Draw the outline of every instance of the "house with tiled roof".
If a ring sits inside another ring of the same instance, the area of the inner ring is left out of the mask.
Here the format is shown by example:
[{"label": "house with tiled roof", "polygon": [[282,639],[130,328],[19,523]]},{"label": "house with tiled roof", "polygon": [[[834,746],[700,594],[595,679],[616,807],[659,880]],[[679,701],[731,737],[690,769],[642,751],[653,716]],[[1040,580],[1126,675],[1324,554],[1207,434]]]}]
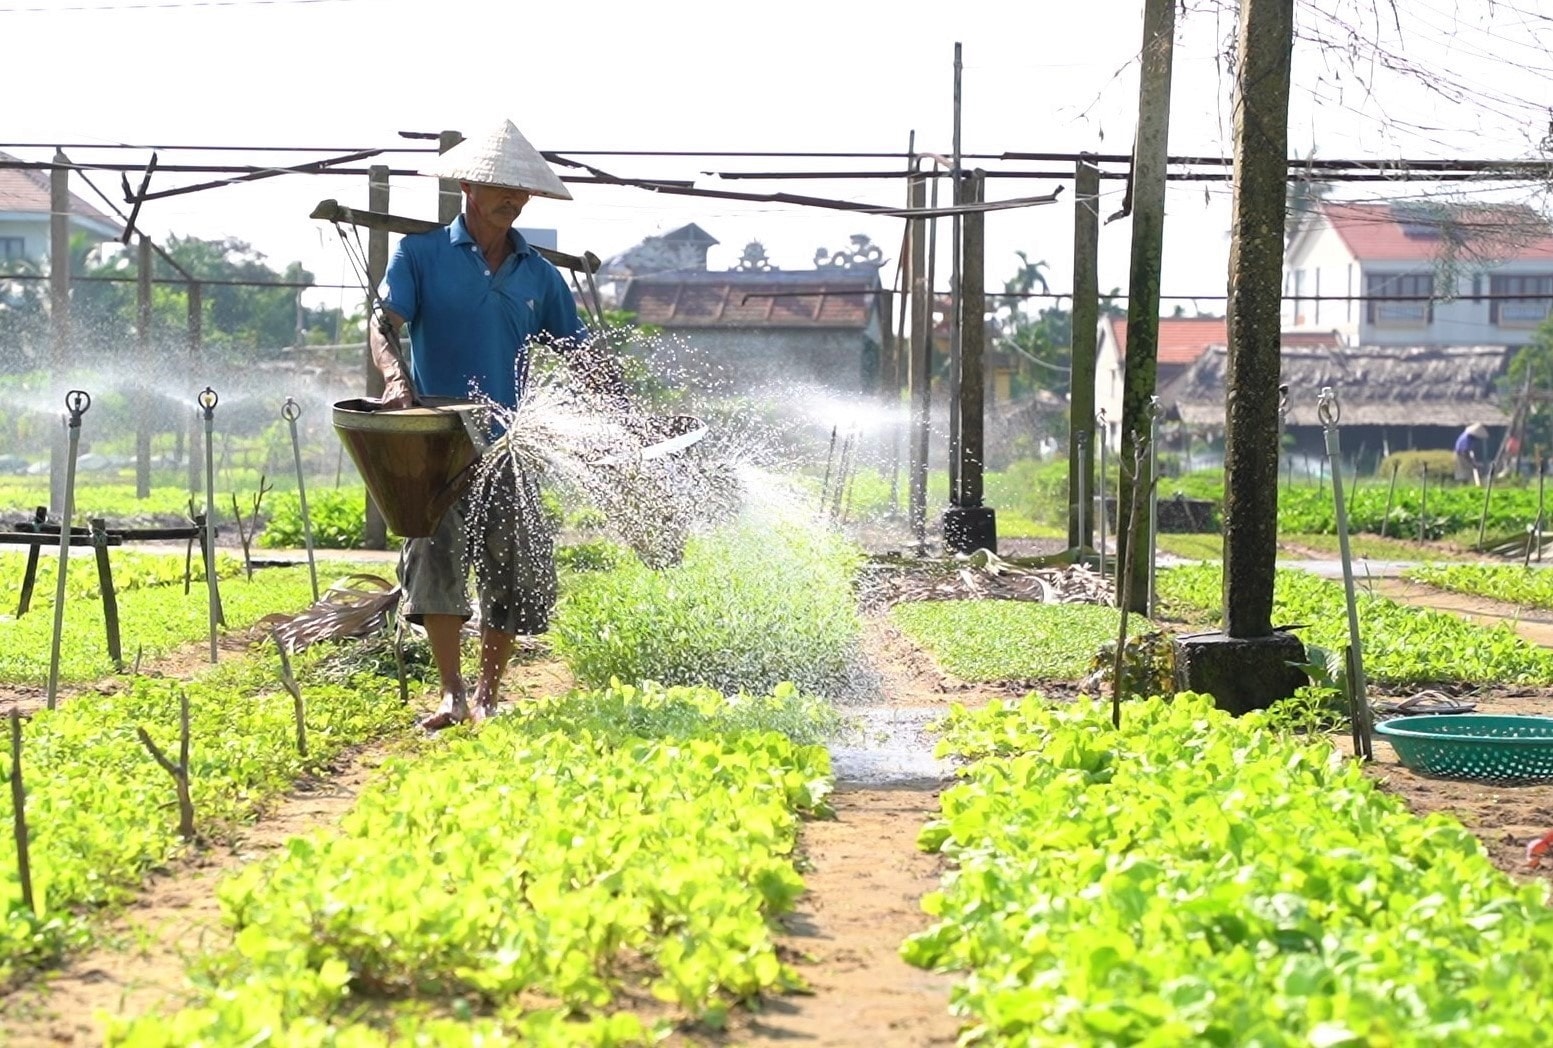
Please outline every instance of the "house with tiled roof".
[{"label": "house with tiled roof", "polygon": [[[0,265],[25,260],[46,263],[50,248],[51,185],[48,170],[0,166]],[[71,233],[83,233],[95,243],[117,238],[122,232],[122,226],[72,191],[69,197]],[[0,152],[0,164],[19,162],[16,157]]]},{"label": "house with tiled roof", "polygon": [[[1163,390],[1200,360],[1212,347],[1224,347],[1228,341],[1226,317],[1169,317],[1158,320],[1156,371],[1156,390]],[[1096,407],[1106,414],[1109,445],[1114,448],[1120,446],[1122,409],[1128,323],[1124,317],[1101,317],[1097,342]],[[1342,335],[1333,331],[1289,331],[1282,335],[1282,348],[1318,349],[1343,345]]]},{"label": "house with tiled roof", "polygon": [[875,392],[879,388],[881,360],[890,332],[888,294],[881,283],[878,263],[816,265],[815,269],[783,271],[766,262],[758,244],[751,244],[737,267],[724,272],[684,266],[629,276],[618,295],[618,307],[634,315],[636,323],[661,328],[666,338],[684,350],[679,367],[706,372],[733,387],[820,385],[839,392]]},{"label": "house with tiled roof", "polygon": [[1339,331],[1347,344],[1370,346],[1430,346],[1525,345],[1553,310],[1553,228],[1545,217],[1525,205],[1420,203],[1362,203],[1318,200],[1297,228],[1286,251],[1284,291],[1284,329],[1296,331]]}]

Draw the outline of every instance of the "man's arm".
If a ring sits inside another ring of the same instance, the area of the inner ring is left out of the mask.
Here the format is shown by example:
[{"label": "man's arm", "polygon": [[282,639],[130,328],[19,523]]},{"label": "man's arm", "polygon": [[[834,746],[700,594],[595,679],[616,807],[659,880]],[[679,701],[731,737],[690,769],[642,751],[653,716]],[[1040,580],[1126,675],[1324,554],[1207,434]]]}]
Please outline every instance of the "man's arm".
[{"label": "man's arm", "polygon": [[407,372],[408,363],[404,358],[399,333],[404,320],[391,310],[385,310],[369,324],[368,341],[373,363],[384,377],[385,387],[381,400],[383,407],[393,409],[409,407],[413,402],[410,378]]}]

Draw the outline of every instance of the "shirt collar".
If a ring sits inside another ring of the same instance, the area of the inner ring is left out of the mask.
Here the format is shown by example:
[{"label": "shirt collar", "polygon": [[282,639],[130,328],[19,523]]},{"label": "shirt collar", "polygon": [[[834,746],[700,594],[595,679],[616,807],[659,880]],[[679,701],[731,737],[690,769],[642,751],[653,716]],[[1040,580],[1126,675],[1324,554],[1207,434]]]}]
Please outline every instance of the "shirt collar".
[{"label": "shirt collar", "polygon": [[[462,212],[449,225],[449,235],[451,244],[458,246],[475,244],[475,240],[468,230]],[[516,257],[530,253],[531,249],[526,239],[516,228],[509,228],[508,233],[508,239]]]}]

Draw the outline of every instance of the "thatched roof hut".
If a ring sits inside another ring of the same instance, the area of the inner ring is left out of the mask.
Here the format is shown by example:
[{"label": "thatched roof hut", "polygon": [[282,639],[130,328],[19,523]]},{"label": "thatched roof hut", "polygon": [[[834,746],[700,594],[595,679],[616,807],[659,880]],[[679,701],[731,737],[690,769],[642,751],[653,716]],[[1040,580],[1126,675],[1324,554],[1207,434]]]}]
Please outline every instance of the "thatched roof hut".
[{"label": "thatched roof hut", "polygon": [[[1407,429],[1440,427],[1454,432],[1474,422],[1500,427],[1509,422],[1497,387],[1513,350],[1506,346],[1404,347],[1284,345],[1281,354],[1281,380],[1290,387],[1287,422],[1290,427],[1319,426],[1316,398],[1323,387],[1331,386],[1338,396],[1342,426],[1394,427]],[[1225,415],[1226,346],[1212,346],[1159,394],[1166,411],[1192,426],[1223,426]]]}]

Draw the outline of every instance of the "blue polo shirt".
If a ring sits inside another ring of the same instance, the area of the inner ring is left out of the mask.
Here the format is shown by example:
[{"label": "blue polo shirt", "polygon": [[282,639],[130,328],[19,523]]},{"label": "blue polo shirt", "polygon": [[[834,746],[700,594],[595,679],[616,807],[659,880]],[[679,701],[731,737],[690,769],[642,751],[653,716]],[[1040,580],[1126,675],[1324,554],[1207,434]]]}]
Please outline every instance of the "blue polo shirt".
[{"label": "blue polo shirt", "polygon": [[387,308],[409,323],[411,378],[419,394],[464,398],[476,392],[510,408],[516,405],[527,370],[527,346],[531,338],[568,339],[580,337],[584,331],[571,292],[556,267],[536,253],[517,230],[508,231],[513,251],[493,274],[460,215],[448,226],[402,238],[388,266],[381,295]]}]

